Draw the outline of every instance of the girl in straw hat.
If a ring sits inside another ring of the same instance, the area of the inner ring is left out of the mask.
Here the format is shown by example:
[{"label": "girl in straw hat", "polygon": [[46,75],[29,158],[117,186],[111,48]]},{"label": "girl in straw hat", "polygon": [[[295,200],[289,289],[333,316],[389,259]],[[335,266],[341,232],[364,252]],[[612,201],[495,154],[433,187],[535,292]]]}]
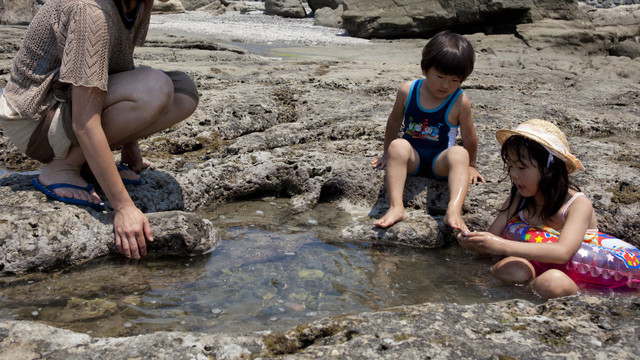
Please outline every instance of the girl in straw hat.
[{"label": "girl in straw hat", "polygon": [[[507,256],[492,267],[492,274],[504,281],[514,283],[529,283],[533,290],[543,298],[551,298],[575,294],[578,289],[576,282],[568,275],[564,266],[579,249],[587,231],[597,231],[597,223],[591,202],[578,188],[569,181],[568,174],[584,168],[579,160],[570,153],[566,137],[555,125],[543,120],[534,119],[522,123],[514,130],[498,130],[495,136],[502,146],[501,155],[512,183],[511,193],[487,232],[466,232],[458,235],[458,241],[462,246],[481,253]],[[558,242],[538,243],[505,240],[505,227],[514,218],[532,226],[544,225],[559,232]]]}]

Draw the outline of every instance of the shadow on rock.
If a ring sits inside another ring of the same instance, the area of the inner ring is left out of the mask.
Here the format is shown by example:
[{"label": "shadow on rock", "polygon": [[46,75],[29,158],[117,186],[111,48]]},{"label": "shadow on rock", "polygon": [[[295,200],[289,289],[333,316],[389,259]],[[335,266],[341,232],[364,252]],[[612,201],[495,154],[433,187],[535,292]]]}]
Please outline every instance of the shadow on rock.
[{"label": "shadow on rock", "polygon": [[[113,212],[108,210],[100,212],[87,208],[48,199],[31,185],[32,175],[13,174],[0,180],[0,233],[4,234],[0,242],[0,276],[19,274],[34,271],[47,271],[80,264],[116,251],[113,232]],[[218,233],[210,222],[196,214],[174,210],[182,204],[182,193],[179,185],[172,176],[156,171],[146,171],[143,176],[143,183],[137,186],[126,185],[137,205],[142,211],[173,210],[147,213],[156,240],[148,246],[149,256],[164,255],[192,256],[210,253],[218,242]]]}]

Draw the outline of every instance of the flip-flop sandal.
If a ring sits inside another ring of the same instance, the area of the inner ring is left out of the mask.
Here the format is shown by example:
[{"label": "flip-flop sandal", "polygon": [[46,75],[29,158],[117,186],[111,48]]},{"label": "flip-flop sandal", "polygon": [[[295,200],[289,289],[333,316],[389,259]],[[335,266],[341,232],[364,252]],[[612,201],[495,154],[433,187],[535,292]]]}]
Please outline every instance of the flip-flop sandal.
[{"label": "flip-flop sandal", "polygon": [[42,185],[37,178],[32,179],[32,184],[40,191],[49,197],[55,200],[71,204],[91,207],[92,209],[100,211],[104,210],[104,203],[97,204],[84,200],[66,197],[57,195],[53,190],[60,188],[69,188],[83,190],[91,193],[94,187],[90,184],[85,187],[64,183],[56,183],[46,186]]},{"label": "flip-flop sandal", "polygon": [[[125,184],[135,185],[139,185],[142,184],[142,180],[141,178],[137,180],[129,179],[122,178],[122,182]],[[117,168],[119,172],[129,170],[131,170],[126,164],[118,163],[116,163]]]}]

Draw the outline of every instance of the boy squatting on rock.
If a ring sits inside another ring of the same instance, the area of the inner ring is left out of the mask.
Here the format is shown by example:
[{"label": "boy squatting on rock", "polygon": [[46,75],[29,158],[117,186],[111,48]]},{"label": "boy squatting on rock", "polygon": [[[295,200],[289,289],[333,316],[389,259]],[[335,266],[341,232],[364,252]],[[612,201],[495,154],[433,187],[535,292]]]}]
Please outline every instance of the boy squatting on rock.
[{"label": "boy squatting on rock", "polygon": [[[384,152],[381,158],[374,158],[371,163],[375,167],[386,168],[386,179],[390,202],[390,208],[383,217],[375,221],[374,225],[385,228],[405,219],[406,215],[403,203],[403,192],[407,174],[448,180],[449,198],[445,219],[445,223],[455,229],[465,232],[469,231],[462,218],[462,207],[470,183],[486,182],[476,169],[477,138],[472,118],[470,101],[460,88],[461,83],[472,73],[475,59],[474,51],[470,43],[459,34],[444,31],[435,35],[422,50],[421,68],[425,78],[403,83],[398,91],[395,103],[386,125],[384,144]],[[459,127],[463,146],[454,145]],[[401,138],[396,138],[401,125],[403,134]]]},{"label": "boy squatting on rock", "polygon": [[[25,154],[46,164],[33,184],[39,190],[56,200],[90,207],[99,210],[103,209],[102,201],[79,172],[86,162],[106,195],[114,212],[114,234],[117,249],[126,256],[136,258],[146,254],[146,240],[153,241],[153,235],[147,218],[135,205],[122,182],[140,182],[139,171],[148,165],[143,162],[137,140],[167,128],[189,117],[195,110],[198,103],[198,94],[194,83],[185,73],[177,71],[165,72],[149,68],[134,68],[133,49],[145,41],[154,0],[48,0],[31,21],[22,45],[13,63],[10,78],[0,97],[0,124],[5,135]],[[116,165],[110,148],[122,146],[120,166]]]}]

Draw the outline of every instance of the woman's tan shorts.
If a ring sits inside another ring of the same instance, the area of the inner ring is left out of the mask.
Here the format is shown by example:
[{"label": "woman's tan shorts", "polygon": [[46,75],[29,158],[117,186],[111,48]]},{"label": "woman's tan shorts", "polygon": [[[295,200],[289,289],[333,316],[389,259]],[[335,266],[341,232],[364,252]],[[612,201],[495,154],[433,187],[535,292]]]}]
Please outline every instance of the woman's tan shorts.
[{"label": "woman's tan shorts", "polygon": [[[56,90],[54,94],[54,98],[48,110],[40,120],[36,120],[20,118],[19,114],[6,102],[4,96],[0,95],[0,124],[4,133],[16,146],[22,152],[29,156],[46,164],[53,159],[62,159],[66,157],[71,145],[78,145],[77,139],[72,129],[70,94],[69,90]],[[195,84],[184,72],[176,71],[164,72],[172,80],[174,87],[174,92],[186,95],[198,102],[199,96]]]}]

